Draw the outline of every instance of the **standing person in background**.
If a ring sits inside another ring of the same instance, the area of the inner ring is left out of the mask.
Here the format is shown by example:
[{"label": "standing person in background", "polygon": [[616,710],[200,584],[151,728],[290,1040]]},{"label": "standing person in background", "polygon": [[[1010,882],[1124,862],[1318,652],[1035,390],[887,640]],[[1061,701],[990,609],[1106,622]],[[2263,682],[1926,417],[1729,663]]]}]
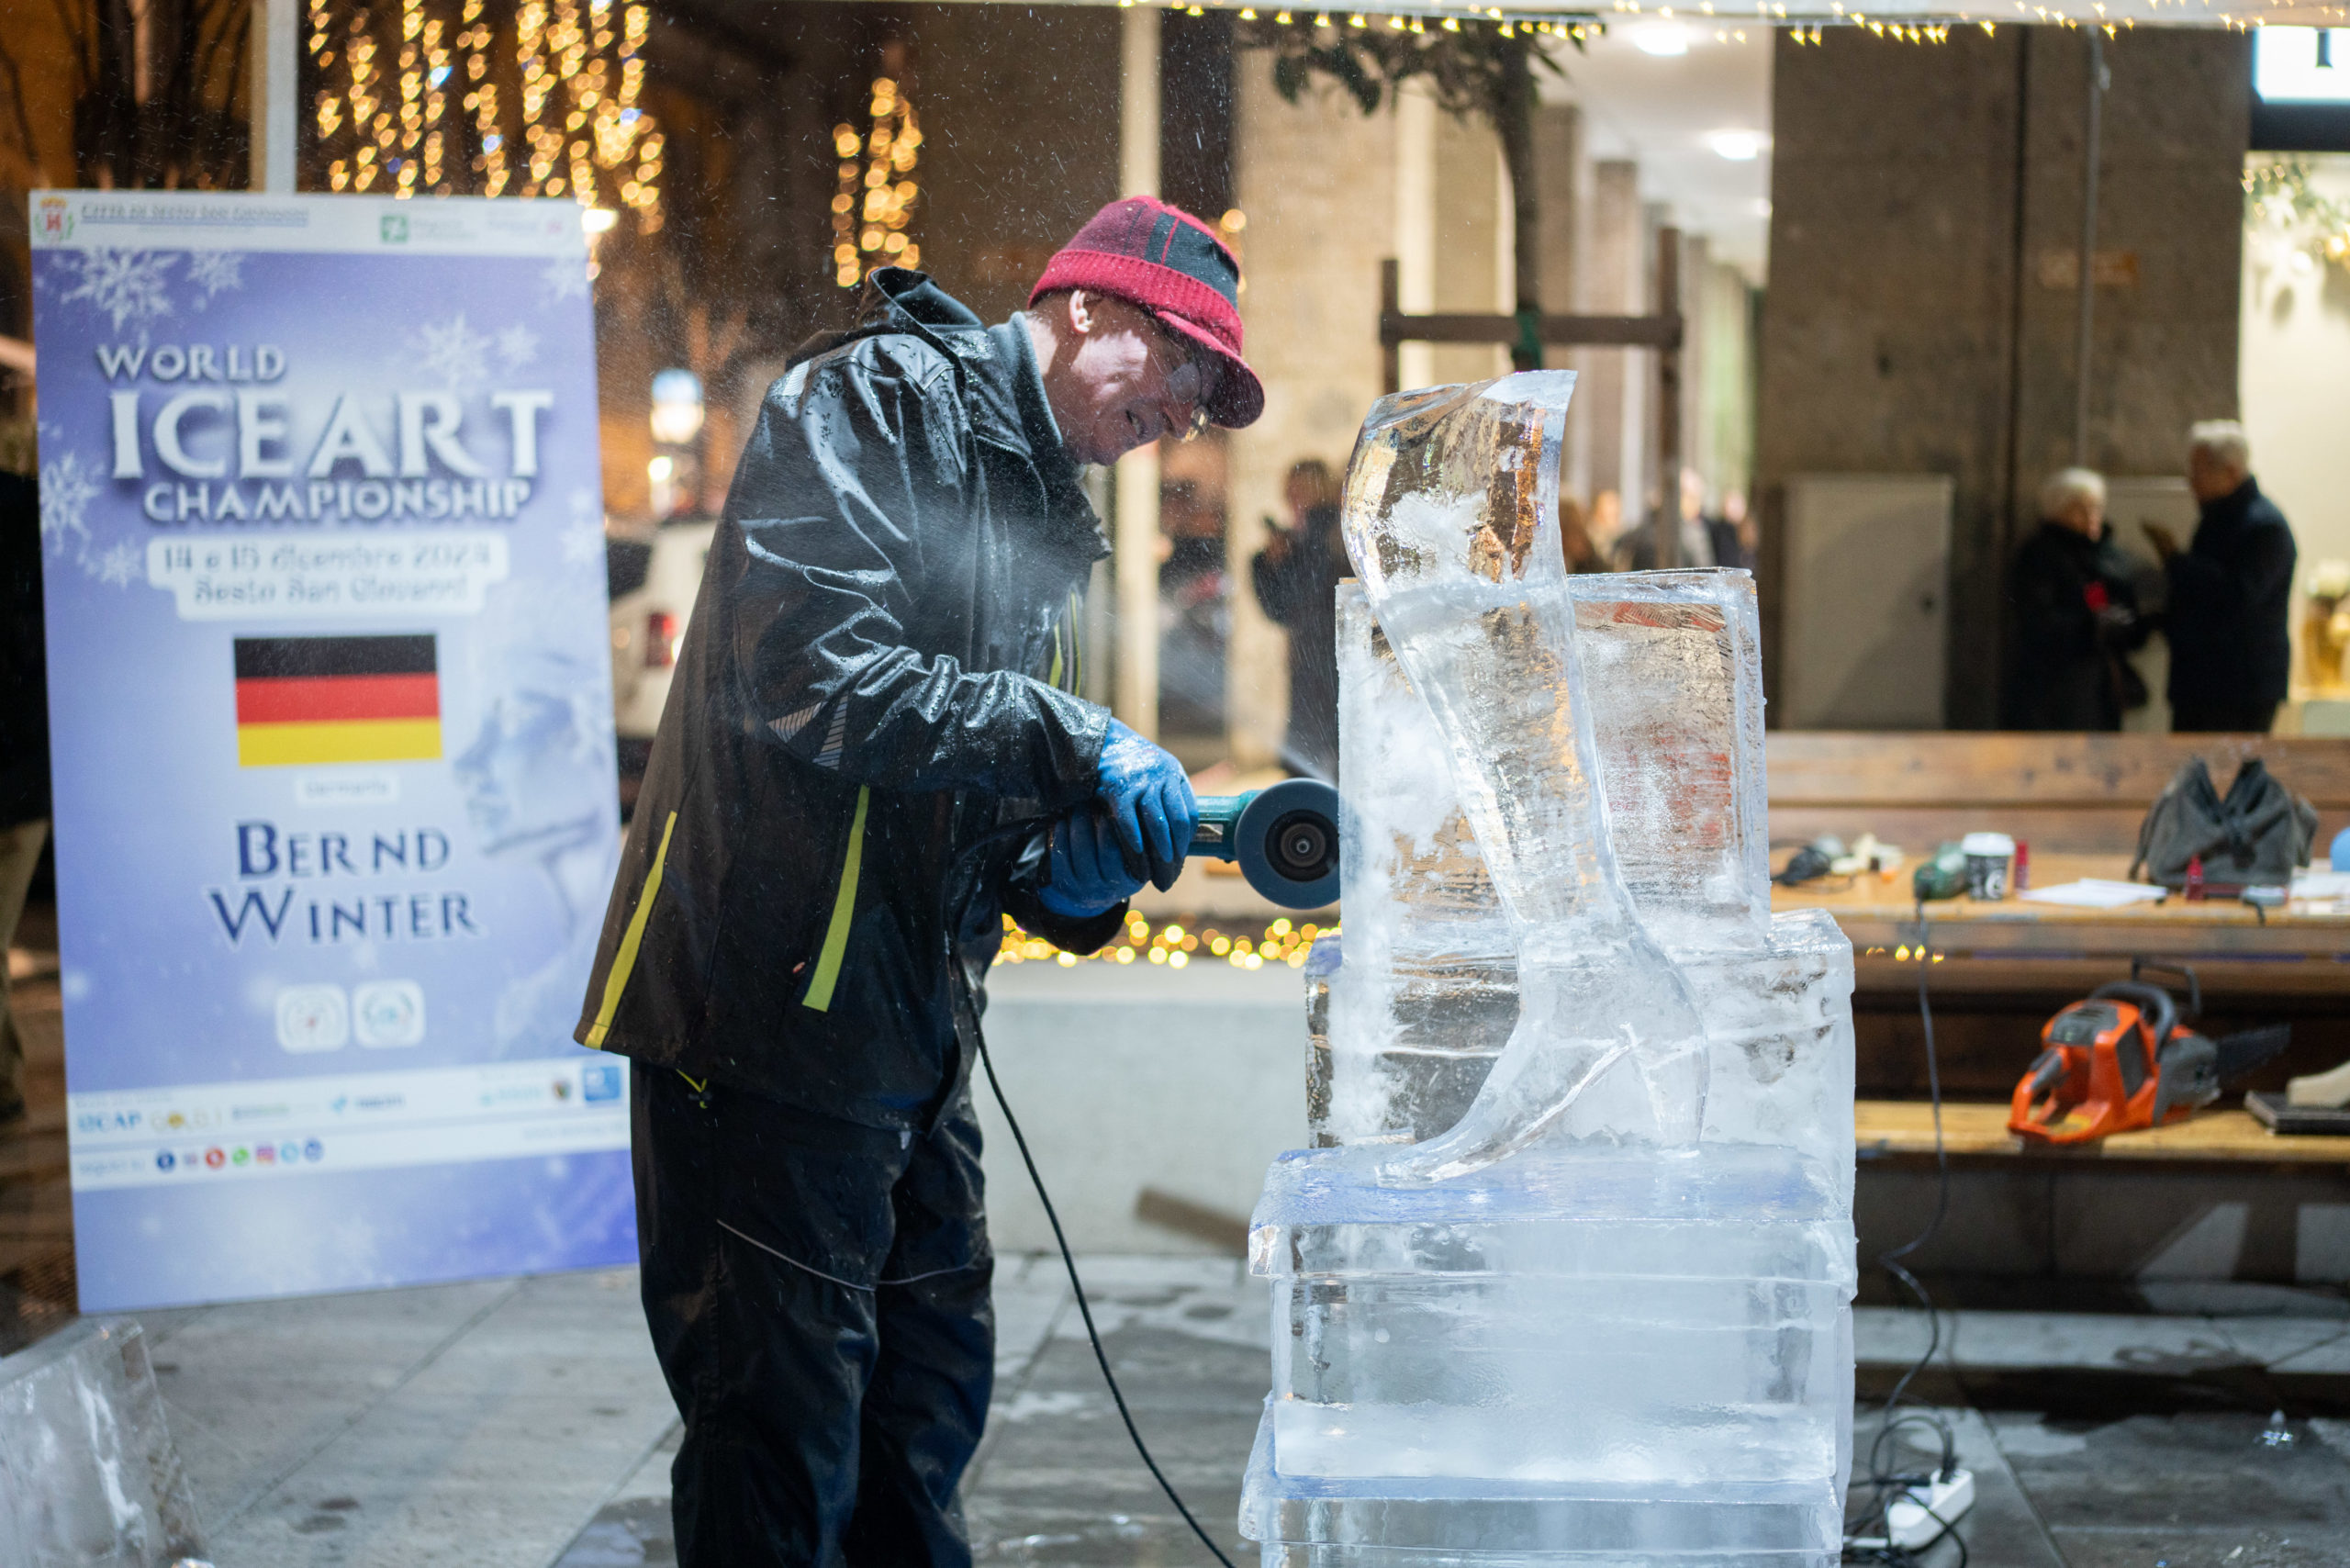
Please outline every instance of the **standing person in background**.
[{"label": "standing person in background", "polygon": [[[39,501],[36,483],[24,476],[0,473],[0,954],[10,945],[49,830],[50,788]],[[9,1008],[6,970],[0,969],[0,1126],[24,1114],[21,1043]]]},{"label": "standing person in background", "polygon": [[1756,563],[1758,537],[1742,492],[1734,489],[1724,493],[1718,513],[1707,515],[1705,521],[1717,566],[1753,571]]},{"label": "standing person in background", "polygon": [[[1680,476],[1680,518],[1677,546],[1679,569],[1705,568],[1718,565],[1709,521],[1703,514],[1705,480],[1694,468],[1684,468]],[[1651,496],[1648,522],[1631,531],[1622,543],[1618,556],[1623,569],[1639,571],[1658,569],[1656,518],[1663,504],[1662,496]]]},{"label": "standing person in background", "polygon": [[1594,498],[1583,523],[1586,535],[1604,564],[1600,569],[1614,570],[1623,540],[1624,527],[1620,496],[1617,490],[1599,491]]},{"label": "standing person in background", "polygon": [[1255,594],[1268,617],[1286,629],[1289,637],[1290,712],[1282,759],[1294,771],[1335,783],[1337,759],[1337,686],[1334,589],[1351,572],[1339,524],[1339,483],[1326,462],[1309,457],[1292,465],[1283,489],[1292,521],[1285,527],[1268,519],[1273,538],[1251,561]]},{"label": "standing person in background", "polygon": [[2130,561],[2113,543],[2113,530],[2103,519],[2108,492],[2103,477],[2087,469],[2067,468],[2046,478],[2039,492],[2040,528],[2017,554],[2009,576],[2016,638],[2004,723],[2008,729],[2035,731],[2118,731],[2125,710],[2143,703],[2147,692],[2124,655],[2144,642],[2149,630],[2139,618]]},{"label": "standing person in background", "polygon": [[1570,574],[1603,573],[1612,569],[1606,554],[1595,541],[1582,504],[1571,497],[1562,496],[1560,504],[1562,553]]},{"label": "standing person in background", "polygon": [[2183,549],[2170,531],[2152,522],[2143,525],[2168,576],[2169,606],[2165,627],[2170,645],[2169,698],[2175,732],[2266,733],[2287,691],[2290,659],[2288,611],[2297,550],[2289,527],[2277,508],[2262,494],[2249,469],[2248,441],[2240,422],[2198,422],[2189,431],[2188,485],[2201,510],[2192,543]]}]

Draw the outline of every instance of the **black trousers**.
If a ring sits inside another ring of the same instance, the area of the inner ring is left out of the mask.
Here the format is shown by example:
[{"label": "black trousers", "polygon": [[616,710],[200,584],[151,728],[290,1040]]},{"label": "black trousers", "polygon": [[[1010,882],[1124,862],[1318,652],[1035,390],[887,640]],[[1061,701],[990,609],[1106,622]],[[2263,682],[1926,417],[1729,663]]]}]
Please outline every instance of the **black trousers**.
[{"label": "black trousers", "polygon": [[686,1427],[673,1473],[673,1511],[680,1568],[967,1567],[970,1561],[957,1489],[981,1434],[992,1383],[991,1259],[984,1229],[979,1133],[967,1092],[932,1134],[905,1137],[822,1116],[639,1064],[632,1078],[633,1148],[643,1303],[658,1357]]},{"label": "black trousers", "polygon": [[2278,703],[2276,700],[2231,698],[2173,700],[2171,726],[2173,733],[2220,733],[2266,734],[2271,727]]}]

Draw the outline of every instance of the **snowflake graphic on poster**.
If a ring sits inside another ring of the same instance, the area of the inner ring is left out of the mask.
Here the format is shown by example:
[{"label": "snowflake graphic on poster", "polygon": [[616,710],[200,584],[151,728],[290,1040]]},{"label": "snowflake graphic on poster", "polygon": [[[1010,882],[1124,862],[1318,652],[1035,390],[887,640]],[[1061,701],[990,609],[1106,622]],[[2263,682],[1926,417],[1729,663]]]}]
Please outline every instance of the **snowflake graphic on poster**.
[{"label": "snowflake graphic on poster", "polygon": [[570,492],[568,501],[571,517],[561,536],[564,559],[567,565],[575,566],[602,563],[607,549],[598,492],[580,486]]},{"label": "snowflake graphic on poster", "polygon": [[511,372],[536,362],[540,342],[539,335],[524,324],[517,323],[501,330],[497,336],[496,352],[504,368]]},{"label": "snowflake graphic on poster", "polygon": [[64,555],[69,536],[77,540],[79,552],[86,553],[90,538],[86,518],[87,509],[100,489],[97,475],[84,465],[79,452],[69,452],[41,466],[39,480],[39,537],[50,554]]},{"label": "snowflake graphic on poster", "polygon": [[550,300],[554,301],[576,297],[586,298],[588,289],[588,279],[584,260],[576,257],[558,256],[550,261],[541,274],[548,288]]},{"label": "snowflake graphic on poster", "polygon": [[179,257],[171,253],[97,249],[79,257],[80,274],[76,286],[61,297],[63,302],[86,300],[110,319],[118,330],[133,321],[142,325],[173,313],[165,273]]},{"label": "snowflake graphic on poster", "polygon": [[469,328],[462,312],[444,323],[424,325],[411,337],[409,346],[422,374],[438,379],[453,390],[468,391],[482,386],[488,378],[487,357],[493,345],[490,338]]},{"label": "snowflake graphic on poster", "polygon": [[108,547],[93,561],[84,560],[84,570],[102,582],[119,587],[128,586],[143,575],[140,553],[137,544],[123,540]]},{"label": "snowflake graphic on poster", "polygon": [[604,559],[606,543],[603,529],[593,522],[574,522],[565,526],[561,539],[564,558],[566,565],[576,566],[598,564]]},{"label": "snowflake graphic on poster", "polygon": [[200,310],[219,294],[243,288],[241,268],[247,258],[242,252],[198,251],[191,252],[188,259],[188,282],[202,291],[202,297],[194,302]]},{"label": "snowflake graphic on poster", "polygon": [[70,559],[87,575],[115,586],[126,586],[142,574],[138,545],[122,541],[102,552],[96,548],[88,526],[88,508],[100,493],[99,475],[75,452],[71,451],[41,466],[39,476],[39,538],[46,553],[61,560]]}]

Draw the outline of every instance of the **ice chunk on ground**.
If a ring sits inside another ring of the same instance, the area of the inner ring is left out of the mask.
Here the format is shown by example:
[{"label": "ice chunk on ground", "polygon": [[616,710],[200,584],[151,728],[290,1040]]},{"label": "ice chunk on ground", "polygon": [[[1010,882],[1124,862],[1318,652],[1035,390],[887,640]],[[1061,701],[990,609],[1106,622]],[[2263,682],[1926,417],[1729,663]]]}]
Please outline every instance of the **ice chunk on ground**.
[{"label": "ice chunk on ground", "polygon": [[0,1359],[0,1561],[15,1568],[156,1568],[204,1554],[191,1488],[170,1438],[143,1335],[137,1322],[125,1317],[80,1320],[24,1351]]}]

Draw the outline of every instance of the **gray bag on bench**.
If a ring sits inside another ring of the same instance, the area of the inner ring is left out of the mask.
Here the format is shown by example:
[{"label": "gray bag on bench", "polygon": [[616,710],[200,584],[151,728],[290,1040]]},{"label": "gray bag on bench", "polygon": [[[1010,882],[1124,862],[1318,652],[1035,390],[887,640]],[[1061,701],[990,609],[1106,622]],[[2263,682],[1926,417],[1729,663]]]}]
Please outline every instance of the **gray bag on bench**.
[{"label": "gray bag on bench", "polygon": [[2204,759],[2195,756],[2181,766],[2151,808],[2142,825],[2130,878],[2136,880],[2143,868],[2150,881],[2174,890],[2185,887],[2189,862],[2199,857],[2204,885],[2221,893],[2254,886],[2289,887],[2294,868],[2309,865],[2318,823],[2317,812],[2309,801],[2287,790],[2256,757],[2244,760],[2224,798],[2219,795]]}]

